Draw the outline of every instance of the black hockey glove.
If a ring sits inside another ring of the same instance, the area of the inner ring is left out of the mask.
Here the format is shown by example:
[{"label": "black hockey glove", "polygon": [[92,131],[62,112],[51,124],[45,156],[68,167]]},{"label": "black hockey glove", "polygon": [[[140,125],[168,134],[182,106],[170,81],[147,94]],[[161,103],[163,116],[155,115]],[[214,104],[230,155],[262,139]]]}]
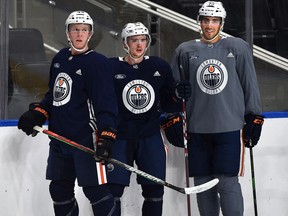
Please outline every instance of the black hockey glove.
[{"label": "black hockey glove", "polygon": [[44,109],[42,105],[38,103],[31,103],[29,106],[29,110],[24,113],[19,119],[18,124],[18,129],[20,129],[24,131],[28,136],[32,134],[34,136],[38,133],[32,128],[37,125],[41,127],[48,119],[48,112]]},{"label": "black hockey glove", "polygon": [[108,128],[99,132],[98,141],[96,147],[96,155],[95,157],[96,161],[101,162],[102,162],[111,157],[111,148],[115,141],[116,137],[116,130],[112,128]]},{"label": "black hockey glove", "polygon": [[161,123],[161,127],[164,131],[167,139],[171,144],[177,147],[179,147],[184,148],[184,144],[183,127],[182,117],[180,113],[175,113],[167,116]]},{"label": "black hockey glove", "polygon": [[192,93],[191,86],[191,85],[189,81],[187,80],[179,80],[176,85],[176,87],[175,91],[176,95],[178,98],[187,100],[188,99],[191,97],[191,91]]},{"label": "black hockey glove", "polygon": [[263,116],[260,115],[248,114],[245,117],[245,125],[244,125],[242,137],[243,137],[243,141],[245,145],[245,147],[250,148],[252,148],[257,144],[261,134],[262,126],[264,122],[264,120]]}]

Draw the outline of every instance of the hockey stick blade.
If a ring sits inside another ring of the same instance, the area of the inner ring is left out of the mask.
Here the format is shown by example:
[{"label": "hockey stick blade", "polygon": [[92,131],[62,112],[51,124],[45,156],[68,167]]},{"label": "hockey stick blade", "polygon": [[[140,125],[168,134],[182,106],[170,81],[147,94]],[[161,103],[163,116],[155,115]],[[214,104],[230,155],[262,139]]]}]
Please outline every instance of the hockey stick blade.
[{"label": "hockey stick blade", "polygon": [[[191,194],[200,193],[210,189],[211,188],[217,184],[219,180],[218,179],[214,179],[206,183],[197,186],[185,188],[181,188],[171,184],[163,180],[135,168],[129,165],[115,159],[111,158],[110,158],[106,160],[106,161],[114,164],[126,169],[127,170],[156,183],[162,185],[179,192],[187,195]],[[96,156],[96,152],[93,150],[80,144],[66,138],[53,132],[38,126],[35,126],[33,129],[38,132],[40,132],[45,134],[64,143],[76,148],[87,153],[88,153],[93,156]]]},{"label": "hockey stick blade", "polygon": [[135,168],[129,165],[115,159],[111,158],[110,157],[107,161],[122,167],[131,172],[136,173],[136,174],[145,178],[149,180],[177,191],[186,195],[200,193],[205,191],[208,190],[216,185],[219,181],[217,178],[203,184],[197,186],[185,188],[181,188],[171,184],[163,180]]},{"label": "hockey stick blade", "polygon": [[185,194],[194,194],[203,192],[208,190],[215,186],[217,183],[218,185],[219,179],[217,178],[214,179],[209,181],[203,184],[197,186],[186,188],[184,188],[185,192]]}]

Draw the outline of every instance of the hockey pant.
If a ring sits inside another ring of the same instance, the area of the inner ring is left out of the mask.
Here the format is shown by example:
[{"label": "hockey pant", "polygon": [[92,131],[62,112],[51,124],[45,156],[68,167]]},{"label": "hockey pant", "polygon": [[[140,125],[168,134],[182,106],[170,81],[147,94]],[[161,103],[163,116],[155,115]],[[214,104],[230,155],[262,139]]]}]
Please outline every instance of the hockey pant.
[{"label": "hockey pant", "polygon": [[[158,185],[149,185],[145,184],[147,185],[141,185],[142,189],[142,195],[144,199],[144,202],[142,208],[142,216],[152,216],[150,215],[157,216],[161,216],[162,214],[163,199],[164,191],[164,186]],[[124,185],[116,184],[109,184],[110,189],[114,197],[116,205],[116,209],[113,215],[114,216],[120,216],[121,214],[121,198],[123,194],[125,186]]]},{"label": "hockey pant", "polygon": [[207,191],[197,194],[197,202],[199,211],[201,216],[219,216],[220,206],[223,216],[243,216],[244,208],[243,199],[240,185],[238,181],[238,176],[227,177],[229,176],[211,176],[209,177],[194,177],[194,185],[198,185],[202,184],[211,180],[215,177],[219,178],[219,183],[214,187]]},{"label": "hockey pant", "polygon": [[[56,181],[52,180],[49,186],[50,195],[53,201],[54,210],[55,216],[79,216],[79,210],[77,202],[75,198],[74,189],[74,182],[66,181]],[[102,185],[100,186],[83,187],[83,191],[85,195],[89,200],[91,204],[94,215],[112,216],[115,209],[115,204],[114,199],[107,186],[108,185]]]}]

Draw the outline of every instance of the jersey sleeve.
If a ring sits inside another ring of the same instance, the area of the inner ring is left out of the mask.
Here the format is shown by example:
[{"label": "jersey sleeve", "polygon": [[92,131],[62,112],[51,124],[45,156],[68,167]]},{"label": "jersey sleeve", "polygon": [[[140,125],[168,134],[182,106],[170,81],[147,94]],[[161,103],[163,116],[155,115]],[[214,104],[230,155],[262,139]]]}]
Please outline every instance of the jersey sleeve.
[{"label": "jersey sleeve", "polygon": [[164,64],[165,72],[165,79],[164,84],[160,91],[160,100],[161,108],[166,112],[177,112],[181,111],[181,104],[179,98],[178,100],[175,94],[175,90],[176,82],[173,77],[171,68],[169,64],[165,62],[167,64]]},{"label": "jersey sleeve", "polygon": [[261,100],[256,73],[255,67],[254,65],[252,52],[249,46],[246,42],[241,39],[239,39],[239,45],[237,49],[237,59],[236,68],[241,85],[243,90],[245,103],[245,114],[251,113],[256,114],[260,114],[262,113],[262,109]]},{"label": "jersey sleeve", "polygon": [[181,79],[189,80],[190,77],[189,72],[189,54],[187,48],[187,47],[191,46],[192,41],[188,41],[181,44],[176,48],[173,54],[171,65],[172,70],[174,79],[177,81]]},{"label": "jersey sleeve", "polygon": [[178,63],[179,53],[181,49],[179,45],[175,50],[173,54],[172,61],[171,60],[171,65],[173,76],[176,81],[180,80],[180,73]]},{"label": "jersey sleeve", "polygon": [[117,124],[118,108],[113,76],[114,74],[112,65],[108,63],[108,59],[106,57],[99,54],[96,59],[93,60],[93,63],[90,68],[91,72],[89,73],[88,80],[88,86],[90,97],[92,99],[93,107],[95,114],[97,126],[98,129],[101,130],[108,127],[116,128]]}]

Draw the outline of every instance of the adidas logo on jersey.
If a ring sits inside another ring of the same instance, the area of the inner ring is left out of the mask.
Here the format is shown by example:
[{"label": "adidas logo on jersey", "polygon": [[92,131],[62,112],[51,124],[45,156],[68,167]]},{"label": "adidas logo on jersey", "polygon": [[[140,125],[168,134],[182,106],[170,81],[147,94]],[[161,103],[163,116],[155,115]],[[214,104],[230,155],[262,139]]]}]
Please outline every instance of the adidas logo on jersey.
[{"label": "adidas logo on jersey", "polygon": [[76,72],[76,74],[81,75],[82,75],[81,69],[78,69]]},{"label": "adidas logo on jersey", "polygon": [[229,58],[234,58],[234,56],[232,52],[231,52],[226,56]]},{"label": "adidas logo on jersey", "polygon": [[161,76],[161,74],[157,71],[152,75],[155,76]]}]

